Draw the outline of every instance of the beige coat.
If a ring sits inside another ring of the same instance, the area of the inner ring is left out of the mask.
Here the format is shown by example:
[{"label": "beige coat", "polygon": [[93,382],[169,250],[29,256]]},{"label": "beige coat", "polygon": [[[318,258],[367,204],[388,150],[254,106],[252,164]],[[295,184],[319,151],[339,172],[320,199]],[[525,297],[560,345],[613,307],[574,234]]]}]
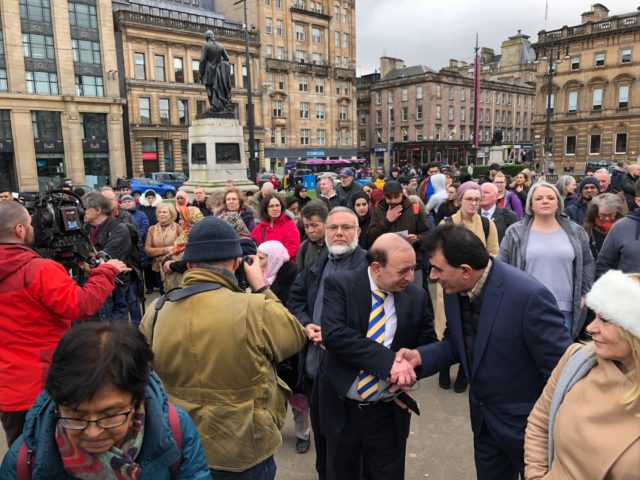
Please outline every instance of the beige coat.
[{"label": "beige coat", "polygon": [[286,388],[285,383],[279,383],[274,365],[292,356],[302,348],[306,340],[303,327],[269,289],[263,294],[247,294],[238,288],[229,272],[190,269],[184,274],[183,283],[185,287],[204,282],[216,282],[222,285],[220,289],[194,295],[178,302],[166,302],[159,314],[154,329],[153,322],[155,302],[148,308],[141,325],[141,330],[150,341],[155,356],[153,364],[171,401],[188,412],[195,424],[202,442],[210,468],[237,472],[245,470],[263,461],[276,451],[282,440],[280,429],[286,413],[286,397],[281,387]]},{"label": "beige coat", "polygon": [[637,480],[640,476],[640,404],[636,402],[632,409],[626,409],[619,401],[631,386],[631,382],[612,361],[598,359],[597,365],[567,393],[558,411],[554,427],[554,458],[550,472],[547,467],[548,421],[550,404],[560,374],[569,357],[581,345],[573,344],[567,351],[554,370],[541,396],[529,416],[525,439],[525,479],[530,480],[542,479],[547,480]]}]

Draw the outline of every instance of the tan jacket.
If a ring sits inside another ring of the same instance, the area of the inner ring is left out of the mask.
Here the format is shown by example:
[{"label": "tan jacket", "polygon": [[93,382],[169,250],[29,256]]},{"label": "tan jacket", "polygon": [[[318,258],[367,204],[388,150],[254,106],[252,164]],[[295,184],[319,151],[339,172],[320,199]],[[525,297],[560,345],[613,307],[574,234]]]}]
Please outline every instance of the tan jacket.
[{"label": "tan jacket", "polygon": [[155,302],[148,308],[140,328],[150,341],[155,357],[153,364],[171,401],[186,410],[193,420],[200,435],[210,468],[231,471],[243,471],[263,461],[276,451],[282,440],[280,429],[286,413],[286,397],[279,385],[273,364],[292,356],[301,349],[306,340],[303,328],[269,289],[263,294],[249,294],[241,291],[235,283],[231,274],[200,269],[190,269],[184,274],[183,282],[185,287],[203,282],[217,282],[223,286],[218,290],[197,294],[177,302],[166,302],[160,311],[154,328],[152,328]]},{"label": "tan jacket", "polygon": [[554,458],[550,472],[547,465],[548,425],[549,409],[555,388],[562,369],[571,355],[581,345],[573,344],[567,351],[554,370],[541,396],[529,416],[525,439],[525,479],[563,480],[567,479],[586,480],[637,480],[640,476],[640,406],[637,402],[632,409],[626,409],[619,401],[631,387],[631,382],[612,361],[599,359],[596,366],[568,392],[558,411],[554,427]]},{"label": "tan jacket", "polygon": [[[489,234],[487,238],[485,236],[480,213],[473,216],[473,225],[469,229],[480,239],[487,249],[490,256],[495,257],[498,255],[499,247],[497,230],[494,222],[490,220],[489,225]],[[461,225],[462,221],[461,212],[457,211],[451,218],[454,224]]]}]

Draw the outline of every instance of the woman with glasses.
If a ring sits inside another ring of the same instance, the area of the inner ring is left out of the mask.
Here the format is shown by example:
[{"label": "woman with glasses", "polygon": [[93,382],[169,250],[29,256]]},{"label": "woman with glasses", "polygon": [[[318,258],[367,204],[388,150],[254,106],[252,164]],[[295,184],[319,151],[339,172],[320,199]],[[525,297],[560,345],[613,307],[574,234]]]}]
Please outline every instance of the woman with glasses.
[{"label": "woman with glasses", "polygon": [[614,223],[627,215],[627,206],[623,200],[617,195],[610,193],[603,193],[593,198],[586,212],[583,227],[589,236],[591,249],[593,256],[597,259],[598,255],[609,232]]},{"label": "woman with glasses", "polygon": [[[461,225],[472,231],[482,242],[491,256],[495,257],[498,253],[498,234],[495,224],[490,220],[481,216],[478,212],[480,207],[481,191],[479,183],[468,181],[459,186],[456,193],[456,201],[460,207],[458,211],[443,221]],[[438,338],[442,338],[446,324],[442,287],[437,285],[436,332]],[[454,391],[459,394],[466,390],[468,381],[461,364],[458,369],[457,377],[454,383]],[[439,376],[439,386],[444,389],[449,389],[451,385],[450,369],[441,370]]]},{"label": "woman with glasses", "polygon": [[265,197],[260,204],[260,213],[262,220],[253,230],[251,234],[258,246],[266,241],[275,240],[283,244],[289,253],[290,261],[295,261],[296,255],[300,245],[300,234],[295,222],[287,216],[284,202],[278,195],[274,194]]},{"label": "woman with glasses", "polygon": [[531,187],[527,200],[525,218],[509,227],[501,243],[498,259],[527,272],[547,287],[554,296],[564,317],[564,322],[574,339],[578,336],[585,321],[587,312],[583,305],[584,295],[590,290],[595,274],[595,264],[589,245],[589,238],[583,227],[573,222],[563,213],[561,196],[556,187],[546,182],[539,182]]},{"label": "woman with glasses", "polygon": [[0,479],[33,478],[70,479],[116,479],[121,480],[210,479],[210,473],[197,431],[189,416],[182,410],[169,404],[158,378],[149,371],[153,354],[142,333],[136,328],[124,322],[112,323],[87,323],[74,327],[63,336],[56,349],[47,376],[45,388],[29,411],[23,432],[4,458],[0,472]]}]

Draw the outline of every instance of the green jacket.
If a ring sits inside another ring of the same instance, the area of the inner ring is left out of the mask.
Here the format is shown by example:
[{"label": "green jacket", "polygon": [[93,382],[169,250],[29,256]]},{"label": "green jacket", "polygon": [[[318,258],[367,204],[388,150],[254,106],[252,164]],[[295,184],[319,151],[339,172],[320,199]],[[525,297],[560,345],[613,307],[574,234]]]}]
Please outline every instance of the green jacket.
[{"label": "green jacket", "polygon": [[286,414],[287,387],[276,375],[274,364],[289,358],[302,348],[306,340],[303,327],[269,289],[262,294],[249,294],[240,290],[230,272],[190,269],[183,276],[184,287],[203,282],[217,282],[223,286],[218,290],[200,293],[176,302],[166,302],[160,311],[154,328],[153,323],[155,302],[149,307],[141,325],[142,332],[151,340],[155,357],[153,364],[171,401],[188,412],[195,424],[200,435],[210,468],[238,472],[243,471],[263,461],[276,451],[282,440],[280,431]]}]

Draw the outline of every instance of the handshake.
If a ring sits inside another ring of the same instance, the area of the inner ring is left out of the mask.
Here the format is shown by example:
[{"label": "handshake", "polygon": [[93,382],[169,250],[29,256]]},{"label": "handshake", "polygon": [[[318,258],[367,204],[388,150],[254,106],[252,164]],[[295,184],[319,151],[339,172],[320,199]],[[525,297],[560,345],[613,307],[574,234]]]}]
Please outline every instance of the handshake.
[{"label": "handshake", "polygon": [[388,391],[393,398],[395,403],[402,408],[420,414],[417,404],[412,397],[412,387],[415,383],[417,379],[415,369],[421,365],[421,358],[418,351],[402,348],[396,354],[395,360],[391,369],[389,377],[390,386]]}]

